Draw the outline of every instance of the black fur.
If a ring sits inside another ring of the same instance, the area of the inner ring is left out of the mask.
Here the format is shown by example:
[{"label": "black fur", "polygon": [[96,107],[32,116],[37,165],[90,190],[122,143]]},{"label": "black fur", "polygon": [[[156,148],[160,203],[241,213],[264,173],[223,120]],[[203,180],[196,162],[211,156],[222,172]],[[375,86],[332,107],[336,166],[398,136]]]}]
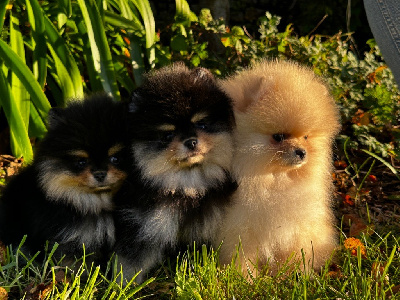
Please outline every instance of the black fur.
[{"label": "black fur", "polygon": [[[230,98],[217,87],[215,80],[210,72],[201,68],[189,70],[182,64],[176,64],[171,67],[164,68],[148,75],[142,86],[134,92],[131,105],[130,132],[135,169],[116,198],[117,207],[116,214],[116,253],[121,259],[125,276],[129,277],[141,269],[143,271],[136,281],[141,281],[147,272],[171,254],[176,255],[181,248],[185,249],[194,242],[210,244],[214,233],[218,230],[218,226],[225,207],[229,202],[229,197],[237,187],[230,176],[229,167],[225,168],[220,178],[207,182],[206,192],[190,195],[184,191],[176,181],[178,188],[169,190],[157,180],[167,174],[149,175],[142,165],[147,165],[145,158],[135,152],[141,146],[145,155],[149,154],[155,157],[165,155],[173,140],[177,143],[185,143],[189,138],[198,139],[201,134],[212,138],[225,133],[230,138],[234,127],[234,118]],[[167,131],[158,130],[165,124],[175,125],[175,130]],[[191,120],[198,113],[207,116],[194,124]],[[200,163],[191,165],[183,172],[188,172],[192,169],[200,168]],[[230,140],[224,147],[232,147]]]},{"label": "black fur", "polygon": [[[115,239],[111,207],[100,207],[96,210],[80,205],[81,197],[70,198],[56,197],[45,189],[41,178],[52,180],[60,174],[68,174],[72,177],[81,175],[85,170],[89,173],[97,172],[109,176],[110,164],[109,149],[116,145],[126,145],[126,117],[127,107],[122,103],[117,103],[107,96],[103,95],[96,95],[82,101],[74,101],[64,109],[51,109],[49,116],[49,129],[45,138],[41,141],[35,154],[34,162],[13,178],[7,186],[0,200],[0,240],[15,247],[20,243],[24,234],[28,236],[23,248],[32,254],[38,251],[43,251],[47,240],[51,247],[55,242],[59,243],[57,258],[66,255],[66,261],[71,262],[75,256],[82,257],[82,241],[85,245],[86,253],[95,253],[94,258],[100,262],[106,259],[112,249]],[[118,150],[113,157],[113,168],[126,175],[131,164],[129,150],[125,147]],[[70,154],[74,151],[83,151],[89,155],[84,165],[79,165],[79,159]],[[71,185],[71,189],[79,190],[87,187],[77,187]],[[45,172],[51,172],[56,176],[50,176]],[[76,195],[84,196],[84,192],[80,192]],[[97,191],[92,193],[100,195],[102,192]],[[68,183],[61,183],[65,185],[68,192]]]}]

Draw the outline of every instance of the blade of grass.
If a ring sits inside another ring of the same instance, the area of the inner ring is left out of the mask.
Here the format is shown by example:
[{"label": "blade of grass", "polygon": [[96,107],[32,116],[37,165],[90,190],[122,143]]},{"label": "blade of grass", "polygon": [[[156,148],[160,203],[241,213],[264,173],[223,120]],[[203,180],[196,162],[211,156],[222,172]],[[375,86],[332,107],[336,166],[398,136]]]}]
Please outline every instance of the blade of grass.
[{"label": "blade of grass", "polygon": [[136,17],[136,16],[132,15],[132,19],[129,19],[123,16],[121,16],[109,11],[105,11],[105,21],[113,26],[122,28],[126,30],[142,31],[143,27]]},{"label": "blade of grass", "polygon": [[197,16],[191,11],[189,5],[186,0],[176,0],[176,12],[175,19],[178,21],[184,20],[192,22],[193,21],[194,22],[198,20]]},{"label": "blade of grass", "polygon": [[71,17],[72,13],[72,9],[71,0],[58,0],[58,7],[66,16],[67,17]]},{"label": "blade of grass", "polygon": [[89,43],[83,43],[84,39],[87,39],[87,29],[82,19],[76,21],[77,28],[80,35],[80,40],[83,42],[82,48],[84,61],[83,62],[87,69],[90,87],[92,92],[99,92],[104,91],[100,78],[99,74],[95,68],[90,45]]},{"label": "blade of grass", "polygon": [[95,69],[98,73],[103,87],[105,91],[116,99],[120,98],[116,80],[116,76],[113,65],[111,54],[100,13],[95,1],[91,0],[77,0],[81,9],[82,15],[85,22],[89,39]]},{"label": "blade of grass", "polygon": [[384,159],[373,153],[364,149],[360,149],[364,152],[376,159],[383,163],[383,164],[391,170],[396,177],[400,180],[400,176],[398,174],[397,170],[386,161]]},{"label": "blade of grass", "polygon": [[32,46],[34,47],[33,56],[33,64],[32,66],[35,77],[39,83],[42,88],[44,88],[46,78],[47,74],[46,41],[44,33],[45,31],[44,17],[44,13],[39,4],[37,0],[26,0],[29,21],[31,25],[32,29]]},{"label": "blade of grass", "polygon": [[25,161],[29,163],[33,158],[33,153],[27,130],[26,130],[23,119],[15,102],[10,91],[10,89],[5,77],[4,73],[0,69],[0,88],[2,95],[0,98],[0,104],[3,109],[8,122],[10,128],[10,132],[11,146],[14,156],[19,157],[23,156]]},{"label": "blade of grass", "polygon": [[31,107],[30,108],[30,116],[28,134],[31,137],[37,137],[42,138],[45,134],[47,131],[46,125],[40,117],[37,111],[32,102],[30,102]]},{"label": "blade of grass", "polygon": [[15,73],[22,83],[30,95],[33,102],[39,114],[43,121],[46,120],[47,114],[51,107],[48,101],[39,84],[34,77],[30,69],[26,65],[19,57],[4,41],[0,39],[0,57],[4,62],[4,63],[11,71]]},{"label": "blade of grass", "polygon": [[154,18],[149,2],[146,0],[129,0],[135,5],[139,12],[143,20],[144,25],[145,29],[146,44],[146,48],[148,61],[150,65],[150,68],[154,68],[155,64],[155,50],[154,46],[155,40],[155,23]]},{"label": "blade of grass", "polygon": [[[26,129],[26,131],[29,125],[29,116],[30,102],[29,95],[26,90],[23,84],[16,74],[13,72],[11,75],[11,91],[14,100],[18,108],[19,113],[20,113]],[[12,50],[19,58],[26,65],[25,57],[25,53],[23,37],[19,27],[19,19],[10,12],[10,45]]]},{"label": "blade of grass", "polygon": [[65,66],[61,61],[57,54],[55,52],[50,46],[49,48],[50,52],[54,60],[54,63],[57,75],[60,82],[60,87],[63,94],[63,100],[64,104],[68,100],[75,97],[75,91],[73,82],[69,74],[70,74],[68,70]]},{"label": "blade of grass", "polygon": [[0,6],[0,31],[1,33],[4,23],[5,15],[6,13],[9,1],[7,0],[3,1],[1,1]]},{"label": "blade of grass", "polygon": [[54,60],[56,60],[65,67],[64,69],[68,70],[68,74],[60,75],[59,77],[67,76],[71,79],[64,79],[72,82],[73,86],[72,90],[66,93],[67,97],[83,98],[83,92],[82,77],[78,67],[68,48],[67,44],[63,38],[60,35],[55,27],[49,19],[50,18],[45,17],[44,19],[47,39],[48,39],[48,47],[51,51]]}]

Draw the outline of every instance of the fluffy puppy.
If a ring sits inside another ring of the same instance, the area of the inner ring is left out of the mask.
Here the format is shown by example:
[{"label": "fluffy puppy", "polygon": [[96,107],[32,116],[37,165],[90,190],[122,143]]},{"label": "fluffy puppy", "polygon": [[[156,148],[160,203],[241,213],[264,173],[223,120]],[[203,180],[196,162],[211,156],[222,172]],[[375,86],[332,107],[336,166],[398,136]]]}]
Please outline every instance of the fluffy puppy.
[{"label": "fluffy puppy", "polygon": [[208,70],[201,68],[190,70],[180,62],[149,74],[141,87],[134,92],[131,107],[131,137],[135,171],[117,198],[120,208],[117,212],[117,237],[116,252],[122,265],[125,278],[129,278],[138,271],[143,270],[136,281],[142,281],[147,272],[171,254],[176,254],[181,245],[185,249],[195,241],[199,243],[209,243],[214,237],[230,195],[236,187],[230,175],[233,146],[232,132],[234,121],[231,100],[217,85],[212,75]]},{"label": "fluffy puppy", "polygon": [[65,109],[53,108],[49,113],[49,125],[48,132],[36,151],[33,164],[27,167],[8,184],[0,200],[0,240],[7,244],[18,245],[24,235],[28,235],[24,246],[31,254],[43,249],[47,240],[51,248],[54,243],[59,243],[57,258],[66,255],[64,262],[68,264],[74,261],[74,256],[82,257],[84,243],[87,253],[95,252],[94,258],[100,262],[111,252],[115,239],[115,229],[111,212],[113,208],[112,198],[122,184],[127,175],[127,169],[131,167],[129,151],[125,146],[126,127],[124,115],[128,109],[121,103],[117,103],[107,96],[97,95],[85,100],[73,102]]},{"label": "fluffy puppy", "polygon": [[220,256],[221,263],[230,263],[241,238],[240,263],[243,269],[255,270],[269,261],[272,273],[276,271],[278,266],[293,254],[296,259],[301,259],[301,248],[305,254],[306,263],[318,270],[330,256],[337,243],[334,217],[330,205],[332,189],[331,170],[332,142],[340,127],[338,110],[324,83],[314,75],[313,71],[292,62],[262,61],[252,67],[232,77],[220,82],[223,90],[233,98],[237,128],[235,132],[235,149],[233,163],[233,174],[239,186],[233,197],[233,203],[229,208],[218,236],[217,243],[223,240]]}]

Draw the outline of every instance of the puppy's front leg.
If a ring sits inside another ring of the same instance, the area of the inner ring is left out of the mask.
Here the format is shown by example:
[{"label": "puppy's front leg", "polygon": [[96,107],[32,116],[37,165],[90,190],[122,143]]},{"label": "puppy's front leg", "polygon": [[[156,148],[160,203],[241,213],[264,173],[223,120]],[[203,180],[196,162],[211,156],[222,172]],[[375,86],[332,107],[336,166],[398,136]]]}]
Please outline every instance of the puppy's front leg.
[{"label": "puppy's front leg", "polygon": [[146,279],[148,272],[162,262],[164,248],[159,246],[153,245],[142,245],[135,250],[129,252],[121,253],[117,252],[118,258],[118,265],[122,267],[122,270],[124,285],[128,282],[139,272],[135,279],[136,283],[140,284]]}]

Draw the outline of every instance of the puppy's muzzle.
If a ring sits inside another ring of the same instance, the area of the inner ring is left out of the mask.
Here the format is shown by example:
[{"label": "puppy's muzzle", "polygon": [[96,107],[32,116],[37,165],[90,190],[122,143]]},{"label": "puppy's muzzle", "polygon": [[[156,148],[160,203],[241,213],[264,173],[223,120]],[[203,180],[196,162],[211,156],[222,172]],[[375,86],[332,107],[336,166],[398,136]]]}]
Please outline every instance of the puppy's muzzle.
[{"label": "puppy's muzzle", "polygon": [[107,176],[107,171],[96,171],[92,173],[93,177],[98,181],[96,182],[102,183],[105,179]]},{"label": "puppy's muzzle", "polygon": [[199,141],[195,138],[188,138],[190,139],[186,139],[183,143],[185,147],[192,151],[196,149],[198,142]]},{"label": "puppy's muzzle", "polygon": [[298,160],[303,161],[306,157],[306,151],[304,149],[298,148],[294,150],[294,152],[297,159],[300,159]]}]

